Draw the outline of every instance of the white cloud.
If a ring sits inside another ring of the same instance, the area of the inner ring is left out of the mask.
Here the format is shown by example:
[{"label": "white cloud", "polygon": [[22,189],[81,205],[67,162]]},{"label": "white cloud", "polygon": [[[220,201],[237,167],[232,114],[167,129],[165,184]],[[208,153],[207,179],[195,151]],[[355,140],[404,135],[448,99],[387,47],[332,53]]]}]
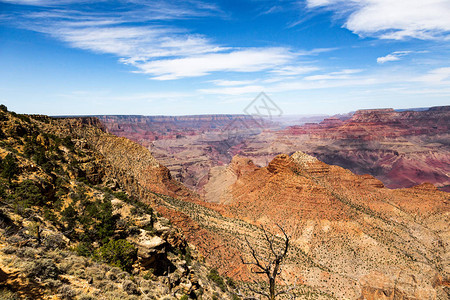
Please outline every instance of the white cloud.
[{"label": "white cloud", "polygon": [[235,50],[225,53],[214,53],[180,58],[170,59],[163,59],[135,65],[144,73],[152,75],[154,79],[163,80],[168,80],[186,77],[204,76],[213,72],[223,71],[238,72],[256,72],[271,69],[277,66],[285,64],[295,57],[287,49],[281,48],[251,48],[253,49]]},{"label": "white cloud", "polygon": [[224,87],[233,86],[237,86],[253,84],[256,80],[213,80],[211,81],[214,85],[219,86],[226,86]]},{"label": "white cloud", "polygon": [[380,81],[369,77],[365,77],[358,75],[364,70],[354,69],[343,69],[343,70],[320,75],[308,76],[301,78],[284,78],[284,80],[265,80],[261,81],[261,84],[252,84],[241,86],[228,86],[217,88],[211,88],[198,90],[204,94],[229,95],[240,95],[252,93],[257,93],[262,91],[275,92],[281,92],[307,90],[322,89],[341,87],[351,87],[377,84]]},{"label": "white cloud", "polygon": [[[173,4],[180,1],[164,1],[158,4],[152,2],[137,0],[128,0],[144,10],[145,14],[135,7],[118,14],[113,11],[94,12],[59,9],[47,9],[31,13],[25,12],[15,18],[15,22],[21,27],[50,35],[69,44],[70,46],[98,53],[111,54],[117,56],[120,62],[136,67],[136,72],[150,75],[152,79],[161,80],[170,80],[191,77],[205,76],[214,72],[253,72],[264,71],[284,67],[298,56],[286,48],[276,48],[266,47],[254,48],[224,47],[202,35],[190,33],[182,29],[167,25],[162,20],[197,16],[218,10],[213,5],[193,0],[185,2],[180,8]],[[37,4],[51,1],[31,1]],[[148,20],[153,21],[150,26]]]},{"label": "white cloud", "polygon": [[155,26],[151,27],[125,26],[89,26],[80,28],[69,25],[65,27],[54,29],[50,28],[45,30],[51,35],[68,43],[74,47],[101,53],[113,54],[121,57],[121,62],[127,63],[133,65],[153,58],[185,55],[189,55],[222,51],[226,49],[212,44],[209,40],[202,36],[189,34],[180,34],[174,29]]},{"label": "white cloud", "polygon": [[407,0],[409,1],[399,0],[395,1],[391,0],[307,0],[307,7],[311,9],[322,8],[336,12],[338,16],[346,18],[345,27],[355,33],[361,36],[373,36],[384,39],[397,39],[412,38],[425,39],[448,38],[450,30],[450,1],[446,0]]},{"label": "white cloud", "polygon": [[381,64],[392,61],[397,61],[401,59],[401,57],[402,57],[412,52],[410,51],[397,51],[382,57],[378,57],[377,59],[377,63]]},{"label": "white cloud", "polygon": [[311,8],[325,6],[332,4],[335,1],[331,0],[308,0],[307,2],[307,6]]},{"label": "white cloud", "polygon": [[326,74],[322,74],[309,76],[304,77],[305,80],[313,81],[324,80],[338,80],[349,79],[353,76],[351,75],[354,74],[362,72],[364,70],[358,69],[344,69],[344,70],[336,72],[331,72]]},{"label": "white cloud", "polygon": [[300,66],[287,66],[273,70],[270,72],[281,76],[291,76],[303,74],[312,72],[317,70],[320,69],[316,67]]},{"label": "white cloud", "polygon": [[442,84],[449,85],[450,83],[450,67],[441,67],[443,68],[438,68],[430,71],[425,75],[417,77],[419,78],[414,79],[414,81],[419,81],[424,83],[433,84]]}]

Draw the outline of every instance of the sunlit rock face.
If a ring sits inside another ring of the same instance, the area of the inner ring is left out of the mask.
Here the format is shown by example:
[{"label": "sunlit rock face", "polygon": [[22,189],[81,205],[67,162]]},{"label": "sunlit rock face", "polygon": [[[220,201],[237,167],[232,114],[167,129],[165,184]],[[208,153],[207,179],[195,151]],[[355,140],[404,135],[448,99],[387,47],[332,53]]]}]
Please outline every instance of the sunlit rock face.
[{"label": "sunlit rock face", "polygon": [[349,115],[330,117],[318,123],[309,123],[283,128],[275,123],[267,123],[262,127],[249,116],[239,115],[217,115],[166,117],[122,116],[99,116],[102,122],[111,133],[129,138],[150,149],[153,155],[169,169],[173,177],[201,194],[210,177],[208,174],[212,168],[230,163],[233,156],[237,154],[250,159],[258,166],[265,166],[276,156],[283,153],[291,154],[297,151],[302,151],[319,159],[328,164],[341,166],[359,174],[369,174],[382,181],[385,186],[392,188],[409,187],[426,182],[436,184],[441,190],[449,190],[450,158],[449,140],[450,106],[415,111],[411,110],[397,111],[390,109],[361,110]]}]

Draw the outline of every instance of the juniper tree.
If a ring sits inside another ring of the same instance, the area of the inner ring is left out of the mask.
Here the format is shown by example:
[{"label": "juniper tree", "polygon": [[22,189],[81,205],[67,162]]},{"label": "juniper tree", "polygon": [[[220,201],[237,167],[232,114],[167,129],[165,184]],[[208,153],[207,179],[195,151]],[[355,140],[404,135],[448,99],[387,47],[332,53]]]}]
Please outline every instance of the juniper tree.
[{"label": "juniper tree", "polygon": [[5,158],[2,162],[2,173],[1,173],[4,178],[8,179],[8,182],[11,183],[11,180],[18,174],[19,170],[19,168],[13,155],[10,152]]}]

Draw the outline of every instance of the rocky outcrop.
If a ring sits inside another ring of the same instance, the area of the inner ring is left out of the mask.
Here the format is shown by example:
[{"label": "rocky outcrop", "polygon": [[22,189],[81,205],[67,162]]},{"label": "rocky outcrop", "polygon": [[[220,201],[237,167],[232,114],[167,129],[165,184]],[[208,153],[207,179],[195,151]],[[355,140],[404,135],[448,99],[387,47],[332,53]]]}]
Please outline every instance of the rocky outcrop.
[{"label": "rocky outcrop", "polygon": [[248,116],[232,115],[189,116],[174,117],[156,116],[100,116],[100,121],[114,134],[132,139],[149,149],[158,160],[169,169],[173,177],[205,197],[204,187],[210,178],[209,173],[211,169],[231,162],[232,157],[238,154],[252,160],[257,166],[265,166],[276,156],[283,153],[305,152],[330,165],[338,165],[358,174],[370,174],[383,182],[387,187],[394,188],[409,187],[429,181],[444,190],[450,189],[449,167],[450,163],[449,135],[450,111],[449,106],[419,110],[408,110],[398,111],[391,109],[360,110],[348,116],[337,116],[328,118],[318,123],[307,123],[303,125],[291,126],[281,130],[275,124],[267,124],[263,129]]},{"label": "rocky outcrop", "polygon": [[449,141],[450,106],[433,108],[423,111],[394,111],[393,109],[365,110],[356,111],[350,119],[342,121],[335,118],[327,119],[318,124],[290,127],[282,132],[283,138],[290,137],[289,141],[297,146],[302,150],[330,164],[338,165],[349,169],[359,174],[367,173],[375,176],[387,186],[392,188],[409,187],[425,182],[430,182],[443,187],[450,183],[449,171],[450,157]]},{"label": "rocky outcrop", "polygon": [[[330,166],[302,152],[297,152],[292,155],[278,155],[265,167],[260,167],[239,177],[235,176],[232,185],[228,180],[226,205],[222,208],[213,208],[225,215],[254,224],[262,224],[270,228],[274,223],[281,224],[290,232],[294,247],[290,261],[301,261],[300,265],[288,264],[285,268],[290,271],[290,280],[299,280],[307,286],[316,287],[339,298],[360,299],[433,299],[443,297],[446,293],[443,285],[439,285],[435,279],[448,276],[450,270],[445,258],[450,250],[447,244],[440,243],[448,238],[448,229],[446,225],[450,211],[448,196],[430,184],[424,184],[408,189],[391,190],[384,187],[383,183],[370,175],[357,175],[338,166]],[[219,178],[230,169],[231,165],[221,173],[211,174]],[[246,249],[235,242],[233,248]],[[211,177],[210,183],[220,182]],[[232,172],[237,172],[234,164]],[[242,167],[249,165],[248,160]]]},{"label": "rocky outcrop", "polygon": [[[201,255],[192,244],[188,244],[183,232],[160,215],[164,213],[171,217],[179,213],[167,201],[197,201],[197,196],[172,178],[168,169],[158,163],[145,148],[127,139],[109,135],[96,118],[64,118],[54,119],[44,116],[28,116],[5,112],[0,110],[0,130],[7,129],[5,135],[1,137],[0,156],[0,298],[41,299],[85,298],[90,299],[118,298],[123,299],[154,299],[207,298],[232,299],[232,291],[226,286],[219,286],[208,277],[210,269],[204,263]],[[189,237],[196,236],[187,225],[185,230]],[[212,234],[205,231],[202,237],[208,242]],[[6,166],[11,170],[8,179],[3,171]],[[157,216],[153,211],[159,207],[163,208]],[[207,243],[202,249],[209,249]]]}]

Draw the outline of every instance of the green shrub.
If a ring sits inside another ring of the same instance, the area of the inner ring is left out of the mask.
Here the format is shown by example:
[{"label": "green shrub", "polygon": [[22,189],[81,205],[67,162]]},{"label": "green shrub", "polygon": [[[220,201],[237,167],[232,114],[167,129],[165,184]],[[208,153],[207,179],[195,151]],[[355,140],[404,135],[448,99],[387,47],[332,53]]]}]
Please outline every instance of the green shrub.
[{"label": "green shrub", "polygon": [[227,285],[230,287],[234,289],[236,289],[236,284],[232,278],[228,277],[226,281]]},{"label": "green shrub", "polygon": [[112,265],[120,268],[125,271],[130,272],[133,264],[137,258],[137,250],[134,245],[123,239],[117,240],[111,240],[96,251],[95,256],[98,259],[106,262]]},{"label": "green shrub", "polygon": [[221,277],[216,269],[211,269],[208,275],[207,274],[207,278],[216,283],[222,291],[224,291],[226,290],[226,286],[224,281],[222,277]]},{"label": "green shrub", "polygon": [[45,202],[45,197],[42,193],[41,189],[31,180],[25,180],[19,184],[15,187],[14,192],[7,196],[12,203],[15,209],[16,213],[23,215],[24,211],[32,206],[39,205],[43,205]]},{"label": "green shrub", "polygon": [[69,136],[66,136],[66,137],[62,139],[61,143],[72,152],[74,152],[75,146],[75,145]]},{"label": "green shrub", "polygon": [[183,258],[186,262],[187,265],[191,265],[192,261],[192,256],[191,249],[188,247],[186,247],[185,253],[183,257]]},{"label": "green shrub", "polygon": [[74,209],[72,205],[69,205],[61,214],[63,218],[62,218],[64,222],[67,222],[67,228],[72,229],[75,227],[78,214],[76,210]]},{"label": "green shrub", "polygon": [[2,170],[1,174],[4,178],[8,179],[9,182],[16,177],[19,173],[19,168],[14,157],[11,153],[9,153],[2,162]]},{"label": "green shrub", "polygon": [[117,192],[113,194],[115,195],[114,196],[119,199],[125,202],[129,202],[129,199],[126,193],[124,192]]},{"label": "green shrub", "polygon": [[75,250],[78,255],[88,257],[92,255],[93,251],[92,244],[88,242],[81,242],[76,246]]},{"label": "green shrub", "polygon": [[220,295],[216,292],[214,292],[212,296],[212,300],[219,300],[220,299]]}]

